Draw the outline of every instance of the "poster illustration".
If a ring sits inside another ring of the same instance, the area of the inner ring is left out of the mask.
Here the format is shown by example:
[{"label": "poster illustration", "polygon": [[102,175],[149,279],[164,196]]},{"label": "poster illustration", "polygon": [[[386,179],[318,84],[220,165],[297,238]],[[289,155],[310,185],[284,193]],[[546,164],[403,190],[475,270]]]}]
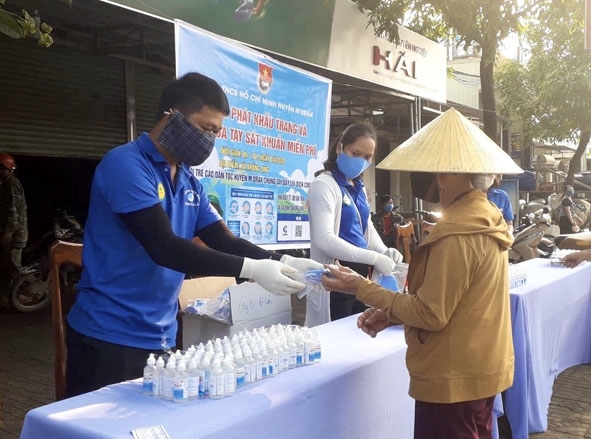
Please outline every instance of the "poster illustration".
[{"label": "poster illustration", "polygon": [[194,174],[202,183],[212,203],[219,211],[234,234],[267,248],[294,248],[307,246],[310,239],[306,201],[308,187],[327,156],[331,86],[330,80],[279,62],[261,53],[180,21],[175,21],[177,77],[189,72],[198,72],[214,78],[226,92],[230,105],[230,114],[225,119],[211,156],[199,167],[192,168]]}]

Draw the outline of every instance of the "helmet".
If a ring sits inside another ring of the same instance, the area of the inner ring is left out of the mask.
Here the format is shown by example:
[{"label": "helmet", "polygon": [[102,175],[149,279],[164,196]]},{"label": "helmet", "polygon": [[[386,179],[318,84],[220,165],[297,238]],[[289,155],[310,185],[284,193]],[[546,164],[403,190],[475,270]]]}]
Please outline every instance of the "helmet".
[{"label": "helmet", "polygon": [[4,166],[6,168],[12,171],[16,169],[16,165],[14,160],[12,156],[9,154],[3,153],[5,154],[0,154],[0,164]]}]

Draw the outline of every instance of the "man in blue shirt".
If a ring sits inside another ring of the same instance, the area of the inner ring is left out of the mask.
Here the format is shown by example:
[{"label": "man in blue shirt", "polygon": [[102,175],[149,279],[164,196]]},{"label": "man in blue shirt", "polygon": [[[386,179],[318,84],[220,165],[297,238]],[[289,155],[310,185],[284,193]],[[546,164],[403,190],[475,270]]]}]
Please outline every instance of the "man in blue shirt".
[{"label": "man in blue shirt", "polygon": [[509,233],[513,234],[513,221],[514,217],[512,207],[509,196],[505,191],[499,188],[502,175],[498,174],[474,174],[472,178],[472,186],[487,194],[487,199],[498,207],[501,211],[508,228]]},{"label": "man in blue shirt", "polygon": [[[212,152],[216,135],[229,111],[227,97],[217,82],[198,73],[190,73],[167,84],[161,96],[158,119],[152,130],[133,141],[109,151],[96,168],[92,185],[88,219],[85,226],[82,274],[75,303],[68,315],[67,344],[67,396],[72,396],[125,380],[140,377],[149,352],[162,353],[176,346],[178,294],[185,276],[230,276],[252,279],[274,294],[291,294],[304,288],[304,284],[287,277],[298,271],[322,268],[320,264],[308,259],[300,259],[267,251],[233,235],[209,201],[203,187],[188,168],[202,164]],[[193,243],[195,236],[207,245]]]}]

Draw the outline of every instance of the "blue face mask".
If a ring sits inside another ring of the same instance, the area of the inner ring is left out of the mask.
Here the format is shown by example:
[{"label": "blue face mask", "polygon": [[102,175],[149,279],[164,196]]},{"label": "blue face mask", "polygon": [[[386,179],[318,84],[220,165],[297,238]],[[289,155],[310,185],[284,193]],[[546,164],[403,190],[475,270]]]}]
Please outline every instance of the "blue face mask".
[{"label": "blue face mask", "polygon": [[383,207],[383,211],[388,213],[391,212],[392,212],[393,208],[393,204],[385,204]]},{"label": "blue face mask", "polygon": [[353,179],[357,177],[362,173],[370,166],[370,162],[366,160],[361,157],[353,157],[341,152],[337,157],[336,163],[339,170],[349,179]]},{"label": "blue face mask", "polygon": [[568,190],[564,193],[568,196],[572,196],[574,195],[574,191],[572,190]]}]

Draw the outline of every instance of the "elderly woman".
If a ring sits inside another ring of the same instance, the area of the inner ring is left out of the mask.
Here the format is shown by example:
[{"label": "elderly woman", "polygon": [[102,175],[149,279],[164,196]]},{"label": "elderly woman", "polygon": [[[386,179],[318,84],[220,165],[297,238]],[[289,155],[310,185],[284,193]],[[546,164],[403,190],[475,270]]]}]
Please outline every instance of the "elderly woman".
[{"label": "elderly woman", "polygon": [[407,346],[406,362],[410,376],[409,394],[415,399],[415,439],[462,438],[492,438],[493,398],[512,384],[514,363],[508,283],[507,251],[513,240],[500,210],[490,202],[482,191],[472,186],[473,174],[520,173],[520,168],[480,130],[454,109],[450,109],[394,150],[378,167],[404,171],[421,171],[420,178],[411,179],[414,194],[427,201],[441,203],[443,215],[429,235],[414,252],[408,274],[408,294],[394,293],[360,276],[347,268],[331,269],[332,277],[323,276],[324,288],[351,294],[371,307],[358,318],[357,325],[372,338],[389,325],[404,324]]}]

